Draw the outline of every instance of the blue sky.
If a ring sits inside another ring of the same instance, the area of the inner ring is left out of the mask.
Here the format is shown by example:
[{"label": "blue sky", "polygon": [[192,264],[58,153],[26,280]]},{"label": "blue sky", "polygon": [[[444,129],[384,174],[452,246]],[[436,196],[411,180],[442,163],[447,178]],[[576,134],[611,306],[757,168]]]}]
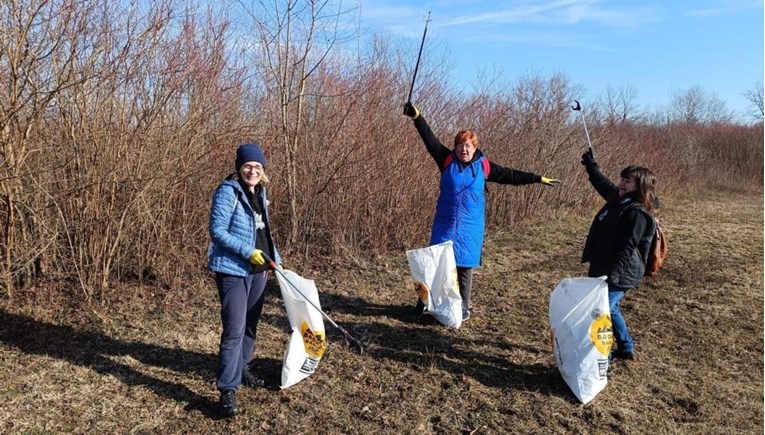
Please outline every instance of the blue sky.
[{"label": "blue sky", "polygon": [[[659,108],[668,103],[671,93],[697,86],[726,102],[726,108],[740,112],[753,109],[752,104],[741,94],[763,80],[764,9],[762,0],[642,0],[636,1],[620,0],[434,0],[430,1],[380,0],[362,0],[360,9],[362,25],[392,36],[411,39],[418,48],[429,10],[431,18],[423,57],[448,52],[454,65],[453,77],[466,91],[481,71],[500,71],[511,80],[530,73],[548,76],[557,72],[565,73],[573,85],[583,85],[590,99],[603,94],[607,86],[617,89],[629,87],[637,91],[637,102],[644,108]],[[413,62],[417,55],[416,49],[412,52]]]}]

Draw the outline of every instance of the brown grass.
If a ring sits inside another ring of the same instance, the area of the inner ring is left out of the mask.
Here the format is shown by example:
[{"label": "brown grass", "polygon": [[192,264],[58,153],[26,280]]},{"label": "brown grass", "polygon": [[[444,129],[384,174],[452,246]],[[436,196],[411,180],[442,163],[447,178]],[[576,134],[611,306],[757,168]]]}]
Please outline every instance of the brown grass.
[{"label": "brown grass", "polygon": [[670,257],[660,275],[626,298],[624,310],[637,342],[637,360],[617,363],[609,386],[588,405],[580,405],[559,376],[549,346],[547,318],[548,295],[562,277],[581,275],[586,269],[578,260],[587,226],[595,210],[513,230],[496,228],[487,242],[484,266],[475,272],[474,317],[458,332],[410,314],[414,299],[403,252],[374,262],[290,266],[317,281],[324,310],[367,346],[363,356],[344,346],[340,334],[327,323],[330,347],[316,375],[285,391],[278,390],[281,359],[289,333],[278,291],[270,291],[260,328],[256,363],[271,388],[242,391],[239,397],[243,413],[230,421],[216,418],[214,376],[219,328],[215,290],[211,280],[191,286],[189,291],[164,295],[152,289],[126,289],[125,294],[87,312],[68,308],[63,300],[30,299],[20,306],[0,306],[0,432],[9,433],[439,433],[763,433],[763,193],[726,192],[666,198],[662,218],[670,240]]}]

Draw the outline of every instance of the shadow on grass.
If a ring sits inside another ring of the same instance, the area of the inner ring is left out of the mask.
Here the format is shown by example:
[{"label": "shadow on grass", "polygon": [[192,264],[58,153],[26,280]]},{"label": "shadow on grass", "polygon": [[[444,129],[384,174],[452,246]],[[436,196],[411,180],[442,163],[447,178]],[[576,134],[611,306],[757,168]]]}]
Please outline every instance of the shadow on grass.
[{"label": "shadow on grass", "polygon": [[[516,344],[503,340],[475,339],[442,325],[429,315],[419,316],[414,314],[414,301],[409,305],[391,305],[370,303],[359,297],[339,296],[321,292],[320,297],[322,310],[364,346],[363,358],[384,359],[403,363],[418,371],[429,370],[433,365],[458,377],[470,377],[484,385],[494,388],[508,388],[558,397],[574,404],[579,403],[565,383],[554,365],[538,363],[522,364],[497,355],[520,352],[536,359],[547,350],[538,347]],[[266,379],[267,387],[278,388],[280,364],[256,359],[252,363]],[[356,352],[357,348],[346,340],[338,329],[325,321],[328,342],[341,344],[349,352]],[[288,321],[282,318],[274,318],[264,315],[266,322],[282,325],[289,329]],[[470,328],[475,328],[482,337],[489,337],[491,333],[484,334],[480,330],[480,320],[476,318],[469,321]],[[357,318],[351,322],[344,320],[349,315]],[[375,319],[374,321],[359,321],[360,317]]]},{"label": "shadow on grass", "polygon": [[422,320],[416,321],[420,325],[405,326],[377,323],[369,327],[377,332],[376,346],[370,346],[370,356],[374,358],[383,358],[408,364],[420,370],[428,370],[432,367],[438,368],[458,377],[470,377],[488,387],[534,392],[558,397],[576,404],[576,399],[562,380],[556,367],[541,363],[519,363],[498,355],[504,352],[519,350],[525,353],[539,354],[538,349],[527,346],[509,344],[505,342],[461,337],[459,331],[447,330],[430,316],[424,316]]},{"label": "shadow on grass", "polygon": [[209,398],[200,395],[191,390],[185,385],[166,381],[139,371],[125,364],[114,361],[115,357],[129,357],[148,365],[164,368],[178,372],[198,375],[205,378],[214,378],[217,361],[216,355],[166,347],[139,342],[129,342],[117,340],[102,333],[76,329],[72,327],[43,322],[27,316],[14,314],[0,309],[0,343],[17,349],[28,354],[47,356],[91,369],[99,374],[113,376],[125,384],[132,386],[144,386],[158,395],[180,402],[188,403],[184,408],[188,411],[198,411],[209,418],[218,419],[217,403]]},{"label": "shadow on grass", "polygon": [[321,293],[319,295],[322,308],[327,314],[336,313],[340,313],[351,314],[356,316],[373,317],[385,317],[405,322],[412,321],[416,300],[413,296],[411,299],[411,305],[394,305],[374,304],[358,297],[340,296],[327,293]]},{"label": "shadow on grass", "polygon": [[[547,350],[538,347],[516,344],[504,340],[477,339],[442,325],[429,315],[418,316],[414,314],[414,305],[388,305],[367,303],[362,298],[321,294],[323,307],[329,313],[336,312],[377,319],[386,318],[391,321],[356,322],[343,326],[352,335],[364,343],[368,357],[401,362],[417,370],[423,371],[435,366],[456,376],[468,376],[487,386],[495,388],[507,388],[538,393],[558,397],[572,403],[579,403],[568,388],[554,365],[539,363],[518,363],[500,355],[509,353],[530,355],[531,359],[536,360]],[[480,320],[476,317],[465,324],[483,337],[491,337],[490,332],[485,334],[481,331]],[[342,340],[342,334],[334,334],[335,338]],[[328,335],[332,327],[327,324]]]}]

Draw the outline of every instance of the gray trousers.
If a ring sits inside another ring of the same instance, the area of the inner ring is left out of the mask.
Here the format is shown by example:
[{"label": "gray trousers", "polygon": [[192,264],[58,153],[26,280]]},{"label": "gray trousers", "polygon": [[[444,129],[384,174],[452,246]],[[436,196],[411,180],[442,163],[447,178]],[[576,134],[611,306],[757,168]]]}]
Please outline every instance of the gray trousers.
[{"label": "gray trousers", "polygon": [[472,268],[467,268],[457,267],[458,282],[460,293],[462,299],[463,311],[471,308],[472,279]]}]

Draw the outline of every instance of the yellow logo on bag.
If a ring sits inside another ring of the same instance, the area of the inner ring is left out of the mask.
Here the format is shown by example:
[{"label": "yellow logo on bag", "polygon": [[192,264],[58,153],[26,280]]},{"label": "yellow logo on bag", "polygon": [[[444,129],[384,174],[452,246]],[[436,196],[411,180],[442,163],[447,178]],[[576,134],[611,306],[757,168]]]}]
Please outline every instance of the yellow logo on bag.
[{"label": "yellow logo on bag", "polygon": [[609,314],[601,314],[595,318],[590,328],[590,336],[597,350],[604,355],[608,355],[612,346],[613,340],[612,323]]},{"label": "yellow logo on bag", "polygon": [[422,282],[417,281],[419,282],[414,282],[414,289],[419,298],[423,303],[427,302],[429,291],[426,285]]},{"label": "yellow logo on bag", "polygon": [[307,323],[303,322],[301,325],[301,331],[305,350],[308,354],[310,356],[314,358],[321,358],[326,349],[326,338],[324,332],[316,332],[312,331]]}]

